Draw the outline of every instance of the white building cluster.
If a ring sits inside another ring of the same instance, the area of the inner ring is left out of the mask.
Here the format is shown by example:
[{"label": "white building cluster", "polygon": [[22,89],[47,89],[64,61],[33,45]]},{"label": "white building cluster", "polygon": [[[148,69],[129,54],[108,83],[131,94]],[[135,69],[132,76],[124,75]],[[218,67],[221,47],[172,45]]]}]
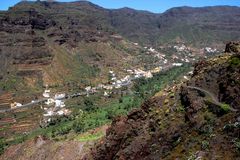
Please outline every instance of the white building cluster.
[{"label": "white building cluster", "polygon": [[47,89],[43,92],[43,97],[48,98],[50,97],[50,91],[51,90]]},{"label": "white building cluster", "polygon": [[50,107],[48,108],[44,108],[45,113],[42,115],[45,117],[57,116],[68,115],[70,114],[70,110],[69,110],[65,108],[66,106],[64,100],[64,99],[66,96],[66,94],[64,93],[58,93],[51,97],[54,97],[52,98],[51,99],[50,90],[48,89],[46,89],[43,94],[43,97],[48,99],[45,102],[46,105]]},{"label": "white building cluster", "polygon": [[68,115],[72,112],[70,110],[66,109],[55,110],[52,108],[46,109],[48,108],[44,108],[44,109],[46,113],[42,114],[45,116],[43,117],[48,117],[49,118],[53,116],[57,116]]},{"label": "white building cluster", "polygon": [[171,64],[174,66],[178,66],[179,67],[183,65],[183,63],[175,63]]},{"label": "white building cluster", "polygon": [[13,102],[15,103],[11,103],[10,106],[11,109],[14,109],[22,106],[22,104],[17,102]]},{"label": "white building cluster", "polygon": [[205,47],[204,50],[205,51],[208,53],[213,53],[217,52],[217,49],[214,49],[209,47]]},{"label": "white building cluster", "polygon": [[134,80],[140,78],[151,78],[154,76],[151,74],[160,72],[161,68],[162,67],[156,67],[155,69],[147,71],[144,71],[140,69],[126,69],[126,72],[129,74],[124,77],[119,79],[114,72],[115,71],[110,70],[109,72],[110,76],[110,80],[108,84],[98,84],[97,87],[88,86],[85,88],[86,94],[87,95],[95,93],[99,90],[105,90],[103,93],[104,96],[108,97],[111,93],[113,89],[119,89],[125,86],[129,86],[132,82]]},{"label": "white building cluster", "polygon": [[179,52],[188,51],[190,49],[187,47],[183,44],[179,46],[176,45],[172,47],[177,50]]}]

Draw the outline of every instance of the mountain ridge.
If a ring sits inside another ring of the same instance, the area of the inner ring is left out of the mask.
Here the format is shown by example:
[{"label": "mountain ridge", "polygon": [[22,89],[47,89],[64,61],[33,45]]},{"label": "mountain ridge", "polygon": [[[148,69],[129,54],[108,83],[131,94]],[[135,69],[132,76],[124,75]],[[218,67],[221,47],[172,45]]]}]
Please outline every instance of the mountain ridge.
[{"label": "mountain ridge", "polygon": [[[41,3],[60,4],[75,4],[79,3],[86,4],[92,6],[96,6],[94,7],[110,10],[120,10],[125,9],[137,11],[142,11],[151,13],[156,14],[161,14],[168,11],[173,9],[184,8],[190,9],[191,8],[195,9],[208,8],[224,8],[228,7],[233,8],[239,8],[240,6],[232,5],[216,5],[195,7],[186,5],[174,7],[169,8],[162,12],[153,12],[148,10],[142,9],[137,9],[125,6],[126,7],[114,8],[106,8],[92,2],[88,1],[80,0],[75,0],[77,1],[67,2],[60,2],[56,1],[52,2],[41,1],[37,3]],[[13,6],[15,6],[20,4],[35,3],[36,3],[36,1],[21,1],[23,2],[19,2]],[[11,8],[13,7],[8,7]]]},{"label": "mountain ridge", "polygon": [[[18,3],[23,5],[28,4],[43,4],[51,6],[58,5],[58,6],[65,5],[65,6],[70,5],[77,5],[74,7],[81,7],[78,9],[86,9],[91,11],[91,7],[98,10],[98,15],[104,14],[102,16],[107,26],[111,28],[112,27],[118,32],[124,36],[131,39],[131,40],[135,40],[139,41],[139,38],[130,38],[136,36],[141,38],[141,32],[145,32],[151,37],[156,37],[155,34],[161,37],[165,29],[171,28],[173,22],[175,27],[178,24],[175,23],[180,23],[180,21],[185,21],[188,23],[192,21],[195,23],[191,24],[196,26],[196,21],[200,21],[200,24],[204,22],[203,20],[207,18],[209,22],[211,22],[210,18],[215,19],[215,23],[224,22],[224,19],[215,18],[221,15],[231,18],[233,22],[237,20],[236,17],[239,13],[240,8],[236,6],[222,6],[200,7],[185,7],[187,6],[179,7],[175,7],[168,10],[162,13],[153,13],[146,11],[137,10],[129,8],[111,9],[106,9],[90,2],[80,1],[74,2],[54,2],[50,3],[46,2],[26,2]],[[149,38],[143,36],[144,41],[149,40]],[[158,42],[157,38],[154,40],[150,40],[154,43]],[[124,30],[126,28],[133,29],[130,31]],[[201,29],[206,30],[206,28],[201,28],[200,26],[197,28]],[[175,14],[179,20],[176,22]],[[201,13],[200,15],[196,15],[195,13]],[[187,17],[181,17],[185,15]],[[207,25],[208,27],[208,23],[204,23]],[[213,27],[217,27],[214,25],[213,23]],[[133,20],[138,19],[139,21]],[[20,5],[15,5],[16,7]],[[234,31],[234,28],[231,29]],[[129,33],[131,33],[129,37]],[[235,18],[236,20],[232,19]],[[154,25],[151,27],[149,26]],[[144,30],[140,29],[143,28]],[[220,27],[223,28],[223,26]],[[162,27],[162,29],[159,28]]]}]

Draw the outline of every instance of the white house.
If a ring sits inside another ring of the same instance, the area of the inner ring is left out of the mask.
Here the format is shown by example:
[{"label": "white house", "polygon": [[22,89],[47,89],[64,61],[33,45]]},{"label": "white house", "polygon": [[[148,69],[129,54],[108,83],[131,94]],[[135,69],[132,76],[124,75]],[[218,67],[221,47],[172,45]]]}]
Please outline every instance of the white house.
[{"label": "white house", "polygon": [[50,97],[50,90],[45,90],[43,94],[43,97],[48,98]]},{"label": "white house", "polygon": [[46,114],[43,114],[43,116],[48,117],[54,115],[54,112],[51,110],[49,110],[49,112],[48,110]]},{"label": "white house", "polygon": [[58,111],[57,110],[57,115],[68,115],[72,112],[70,110],[66,109],[62,109]]},{"label": "white house", "polygon": [[101,89],[105,86],[102,84],[98,84],[97,87],[97,89]]},{"label": "white house", "polygon": [[111,80],[114,81],[118,78],[115,77],[112,77]]},{"label": "white house", "polygon": [[131,74],[135,73],[132,71],[134,70],[129,69],[126,70],[126,71]]},{"label": "white house", "polygon": [[151,72],[149,71],[147,72],[145,72],[144,75],[145,78],[152,78],[153,76]]},{"label": "white house", "polygon": [[46,100],[48,101],[45,102],[46,105],[50,105],[54,103],[56,101],[54,99],[50,98]]},{"label": "white house", "polygon": [[155,52],[155,49],[151,47],[148,49],[150,52]]},{"label": "white house", "polygon": [[116,84],[114,87],[117,89],[121,88],[121,84]]},{"label": "white house", "polygon": [[188,80],[190,79],[186,76],[183,76],[184,79]]},{"label": "white house", "polygon": [[21,107],[23,105],[20,103],[16,103],[16,107]]},{"label": "white house", "polygon": [[103,88],[107,90],[112,90],[113,88],[113,86],[111,85],[105,85]]},{"label": "white house", "polygon": [[62,94],[55,94],[54,98],[57,99],[61,99],[65,98],[66,94],[64,93],[60,93]]},{"label": "white house", "polygon": [[91,90],[91,86],[89,86],[84,89],[88,92]]},{"label": "white house", "polygon": [[55,100],[55,107],[59,107],[62,108],[66,106],[64,102],[60,100]]},{"label": "white house", "polygon": [[182,63],[174,63],[171,65],[176,66],[182,66],[184,64]]},{"label": "white house", "polygon": [[104,92],[104,96],[108,97],[109,96],[108,92]]},{"label": "white house", "polygon": [[23,105],[20,103],[15,102],[10,104],[11,109],[18,108],[16,107],[21,107]]},{"label": "white house", "polygon": [[151,73],[157,73],[161,71],[162,67],[157,67],[153,69],[152,68]]},{"label": "white house", "polygon": [[56,113],[59,115],[64,115],[64,111],[62,110],[61,110]]}]

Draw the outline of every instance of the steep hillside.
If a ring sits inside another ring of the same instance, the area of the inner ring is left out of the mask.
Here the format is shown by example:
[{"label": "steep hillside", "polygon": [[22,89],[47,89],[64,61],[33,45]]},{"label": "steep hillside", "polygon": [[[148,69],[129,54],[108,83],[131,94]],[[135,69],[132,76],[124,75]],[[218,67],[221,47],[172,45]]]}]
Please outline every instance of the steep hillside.
[{"label": "steep hillside", "polygon": [[[3,89],[9,91],[9,89],[22,90],[23,86],[15,84],[20,81],[30,88],[40,88],[44,84],[61,85],[78,81],[83,81],[87,78],[92,80],[93,82],[97,79],[106,79],[108,70],[113,67],[123,69],[126,64],[131,64],[138,53],[142,52],[141,46],[136,48],[131,42],[139,42],[143,45],[150,45],[157,46],[169,43],[186,43],[191,46],[206,47],[206,45],[221,46],[223,41],[238,39],[240,34],[238,26],[240,10],[238,7],[227,7],[229,6],[199,8],[183,7],[171,9],[162,14],[155,14],[144,11],[139,11],[127,8],[113,10],[109,10],[85,1],[78,1],[69,3],[51,2],[23,2],[19,3],[5,12],[0,12],[0,39],[1,73],[0,77],[5,85],[1,85]],[[66,73],[70,73],[66,81],[62,78]],[[134,63],[131,67],[136,66]]]},{"label": "steep hillside", "polygon": [[232,50],[236,53],[227,53],[221,56],[205,61],[200,62],[196,64],[194,72],[191,79],[182,84],[173,85],[158,93],[153,97],[142,105],[141,109],[134,110],[125,117],[119,117],[114,120],[111,127],[107,130],[107,134],[104,142],[95,149],[90,157],[94,159],[179,159],[235,159],[239,158],[239,115],[240,85],[239,80],[240,74],[240,66],[239,43],[231,43],[226,46],[226,51]]},{"label": "steep hillside", "polygon": [[[55,85],[64,85],[67,83],[80,83],[77,85],[86,85],[92,82],[93,83],[98,80],[102,81],[107,80],[108,70],[114,67],[120,70],[129,64],[136,65],[131,63],[133,56],[137,53],[139,49],[135,47],[124,39],[119,35],[114,35],[104,27],[105,23],[105,10],[88,2],[62,3],[32,2],[22,2],[7,11],[1,14],[1,21],[0,25],[1,29],[1,45],[0,50],[1,54],[1,67],[2,91],[12,91],[15,87],[15,90],[24,90],[23,86],[31,88],[41,88],[44,84]],[[26,85],[19,86],[19,81]],[[90,81],[86,83],[83,83],[86,79]],[[9,79],[17,79],[13,82]],[[118,44],[118,48],[114,47]],[[68,73],[68,77],[64,76]]]},{"label": "steep hillside", "polygon": [[160,40],[163,44],[165,40],[166,41],[171,41],[177,38],[179,39],[199,46],[210,43],[226,42],[232,39],[239,40],[239,29],[238,24],[240,19],[238,17],[240,11],[238,7],[220,6],[216,7],[205,7],[201,8],[183,7],[174,8],[167,11],[160,16],[161,32],[162,34]]}]

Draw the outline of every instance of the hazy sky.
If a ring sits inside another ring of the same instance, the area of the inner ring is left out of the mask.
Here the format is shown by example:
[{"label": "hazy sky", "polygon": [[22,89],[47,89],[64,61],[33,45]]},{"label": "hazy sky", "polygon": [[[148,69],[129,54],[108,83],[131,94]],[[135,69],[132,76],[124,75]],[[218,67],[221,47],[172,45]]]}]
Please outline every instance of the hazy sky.
[{"label": "hazy sky", "polygon": [[[128,7],[141,10],[147,10],[149,11],[158,13],[163,12],[168,9],[173,7],[182,6],[191,6],[195,7],[208,6],[223,5],[240,6],[240,0],[88,0],[90,1],[101,6],[105,8],[117,8]],[[12,6],[20,1],[21,0],[0,0],[0,10],[6,10],[9,8],[8,7]],[[68,2],[73,0],[58,0],[62,2]]]}]

